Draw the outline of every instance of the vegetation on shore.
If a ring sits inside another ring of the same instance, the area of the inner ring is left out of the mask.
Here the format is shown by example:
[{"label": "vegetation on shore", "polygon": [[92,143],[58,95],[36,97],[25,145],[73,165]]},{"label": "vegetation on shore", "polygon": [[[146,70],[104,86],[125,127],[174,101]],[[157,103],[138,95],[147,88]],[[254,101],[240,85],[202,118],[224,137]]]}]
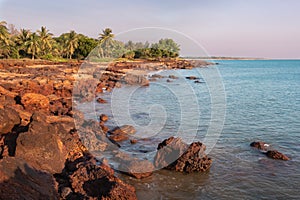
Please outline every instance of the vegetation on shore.
[{"label": "vegetation on shore", "polygon": [[33,60],[37,58],[57,61],[69,59],[76,59],[80,60],[84,59],[88,56],[94,60],[108,60],[113,58],[136,59],[149,59],[172,58],[178,57],[180,49],[178,44],[170,38],[161,39],[156,43],[151,44],[148,42],[137,42],[129,41],[125,43],[121,41],[115,40],[112,30],[109,28],[104,29],[97,39],[93,38],[77,33],[73,30],[67,33],[62,33],[60,36],[56,37],[43,25],[40,30],[33,32],[27,29],[22,29],[18,30],[11,24],[7,25],[6,21],[0,21],[0,58],[13,59],[30,58]]}]

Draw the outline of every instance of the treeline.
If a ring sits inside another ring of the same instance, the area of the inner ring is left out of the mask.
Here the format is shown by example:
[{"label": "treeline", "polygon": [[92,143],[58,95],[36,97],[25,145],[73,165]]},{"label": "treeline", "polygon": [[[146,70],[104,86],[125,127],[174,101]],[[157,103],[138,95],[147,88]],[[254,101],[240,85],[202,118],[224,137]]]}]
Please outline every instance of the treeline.
[{"label": "treeline", "polygon": [[58,37],[54,37],[46,27],[42,26],[41,29],[35,32],[25,29],[21,29],[19,30],[15,29],[14,25],[9,25],[3,20],[0,24],[0,58],[12,58],[16,59],[23,58],[29,58],[34,59],[36,58],[53,60],[54,59],[85,59],[88,55],[92,58],[96,59],[107,58],[117,58],[136,59],[140,58],[145,59],[170,58],[178,57],[180,49],[178,44],[177,44],[171,39],[162,39],[155,43],[151,44],[148,42],[143,43],[141,42],[136,42],[129,41],[125,43],[114,39],[114,35],[111,29],[107,28],[100,33],[97,39],[86,36],[82,34],[79,34],[74,31],[62,34]]}]

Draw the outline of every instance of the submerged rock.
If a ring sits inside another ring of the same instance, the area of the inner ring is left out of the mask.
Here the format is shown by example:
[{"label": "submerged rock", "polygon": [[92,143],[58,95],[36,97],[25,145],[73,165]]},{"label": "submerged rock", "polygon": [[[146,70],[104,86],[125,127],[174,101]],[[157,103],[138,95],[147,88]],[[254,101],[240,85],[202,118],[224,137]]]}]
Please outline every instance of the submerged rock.
[{"label": "submerged rock", "polygon": [[188,145],[181,140],[183,139],[177,138],[172,137],[165,140],[157,146],[158,151],[155,157],[154,162],[155,167],[162,168],[162,167],[168,169],[183,172],[189,173],[198,171],[205,171],[209,169],[212,163],[212,159],[205,155],[205,149],[206,149],[205,145],[199,142],[195,142],[190,145]]},{"label": "submerged rock", "polygon": [[268,147],[270,146],[266,143],[261,141],[255,141],[257,142],[253,142],[249,145],[252,147],[256,148],[260,150],[267,151],[267,147]]},{"label": "submerged rock", "polygon": [[121,162],[120,167],[120,168],[122,172],[138,179],[146,178],[147,177],[151,176],[154,170],[154,166],[153,165],[150,161],[146,160],[139,160],[133,159],[133,160]]},{"label": "submerged rock", "polygon": [[275,150],[270,150],[268,151],[267,151],[266,155],[270,158],[274,159],[287,161],[291,159],[282,153]]},{"label": "submerged rock", "polygon": [[109,139],[113,140],[117,142],[118,142],[122,141],[127,140],[129,139],[129,135],[131,135],[135,134],[136,131],[134,127],[129,125],[125,125],[123,126],[114,128],[113,130],[109,131],[110,134]]}]

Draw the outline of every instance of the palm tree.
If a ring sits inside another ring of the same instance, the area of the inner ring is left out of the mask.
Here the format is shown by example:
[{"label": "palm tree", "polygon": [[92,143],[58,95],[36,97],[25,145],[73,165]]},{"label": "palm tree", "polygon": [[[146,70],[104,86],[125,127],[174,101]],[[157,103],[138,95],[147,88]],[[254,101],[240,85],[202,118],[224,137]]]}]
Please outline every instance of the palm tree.
[{"label": "palm tree", "polygon": [[43,26],[42,25],[41,30],[37,30],[37,32],[40,38],[41,46],[41,50],[43,55],[44,55],[49,52],[52,48],[53,39],[52,38],[53,34],[48,32],[50,31],[46,29],[47,28]]},{"label": "palm tree", "polygon": [[72,56],[78,46],[78,42],[79,38],[78,34],[74,31],[71,31],[71,32],[65,35],[65,47],[67,51],[67,56],[68,54],[69,59],[72,59]]},{"label": "palm tree", "polygon": [[28,41],[26,41],[24,45],[26,46],[27,52],[28,53],[32,55],[32,59],[33,61],[36,56],[40,51],[41,50],[40,45],[41,41],[40,43],[40,38],[36,33],[32,33],[30,36]]},{"label": "palm tree", "polygon": [[102,53],[102,56],[107,57],[109,57],[111,55],[112,49],[110,48],[113,48],[115,43],[114,36],[114,34],[112,34],[112,30],[109,28],[107,28],[103,30],[102,33],[99,34],[99,39],[100,39],[99,43],[100,45],[100,49]]},{"label": "palm tree", "polygon": [[9,45],[9,39],[10,35],[6,26],[8,24],[4,21],[1,21],[0,24],[0,41],[4,43],[5,45]]}]

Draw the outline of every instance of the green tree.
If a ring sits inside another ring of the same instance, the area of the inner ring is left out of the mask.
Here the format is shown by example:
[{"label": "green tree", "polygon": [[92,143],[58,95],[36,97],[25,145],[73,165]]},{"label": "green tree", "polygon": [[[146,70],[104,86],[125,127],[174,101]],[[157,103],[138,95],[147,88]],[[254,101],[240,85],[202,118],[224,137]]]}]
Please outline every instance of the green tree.
[{"label": "green tree", "polygon": [[79,37],[78,44],[78,48],[75,50],[74,55],[75,57],[79,59],[83,59],[87,57],[92,50],[96,47],[98,43],[95,39],[87,37],[87,36],[80,34]]},{"label": "green tree", "polygon": [[6,26],[8,24],[4,21],[1,21],[0,24],[0,41],[7,45],[9,44],[9,39],[10,35]]},{"label": "green tree", "polygon": [[75,51],[78,46],[79,37],[77,33],[73,30],[66,34],[63,34],[64,49],[66,53],[68,58],[71,59],[72,59],[72,55],[73,55]]},{"label": "green tree", "polygon": [[41,50],[42,55],[46,55],[47,53],[51,52],[52,47],[53,43],[53,39],[52,38],[53,34],[48,32],[50,31],[46,29],[47,28],[43,26],[42,25],[41,30],[37,30],[37,32],[40,38]]},{"label": "green tree", "polygon": [[101,57],[110,57],[112,56],[112,52],[115,44],[114,35],[112,32],[113,31],[109,28],[105,28],[102,33],[99,34],[99,39],[100,51]]},{"label": "green tree", "polygon": [[26,44],[24,44],[27,50],[27,53],[31,55],[32,60],[34,60],[34,59],[38,54],[41,50],[40,45],[41,47],[40,42],[40,38],[36,33],[32,33],[29,38],[29,40],[24,43]]}]

